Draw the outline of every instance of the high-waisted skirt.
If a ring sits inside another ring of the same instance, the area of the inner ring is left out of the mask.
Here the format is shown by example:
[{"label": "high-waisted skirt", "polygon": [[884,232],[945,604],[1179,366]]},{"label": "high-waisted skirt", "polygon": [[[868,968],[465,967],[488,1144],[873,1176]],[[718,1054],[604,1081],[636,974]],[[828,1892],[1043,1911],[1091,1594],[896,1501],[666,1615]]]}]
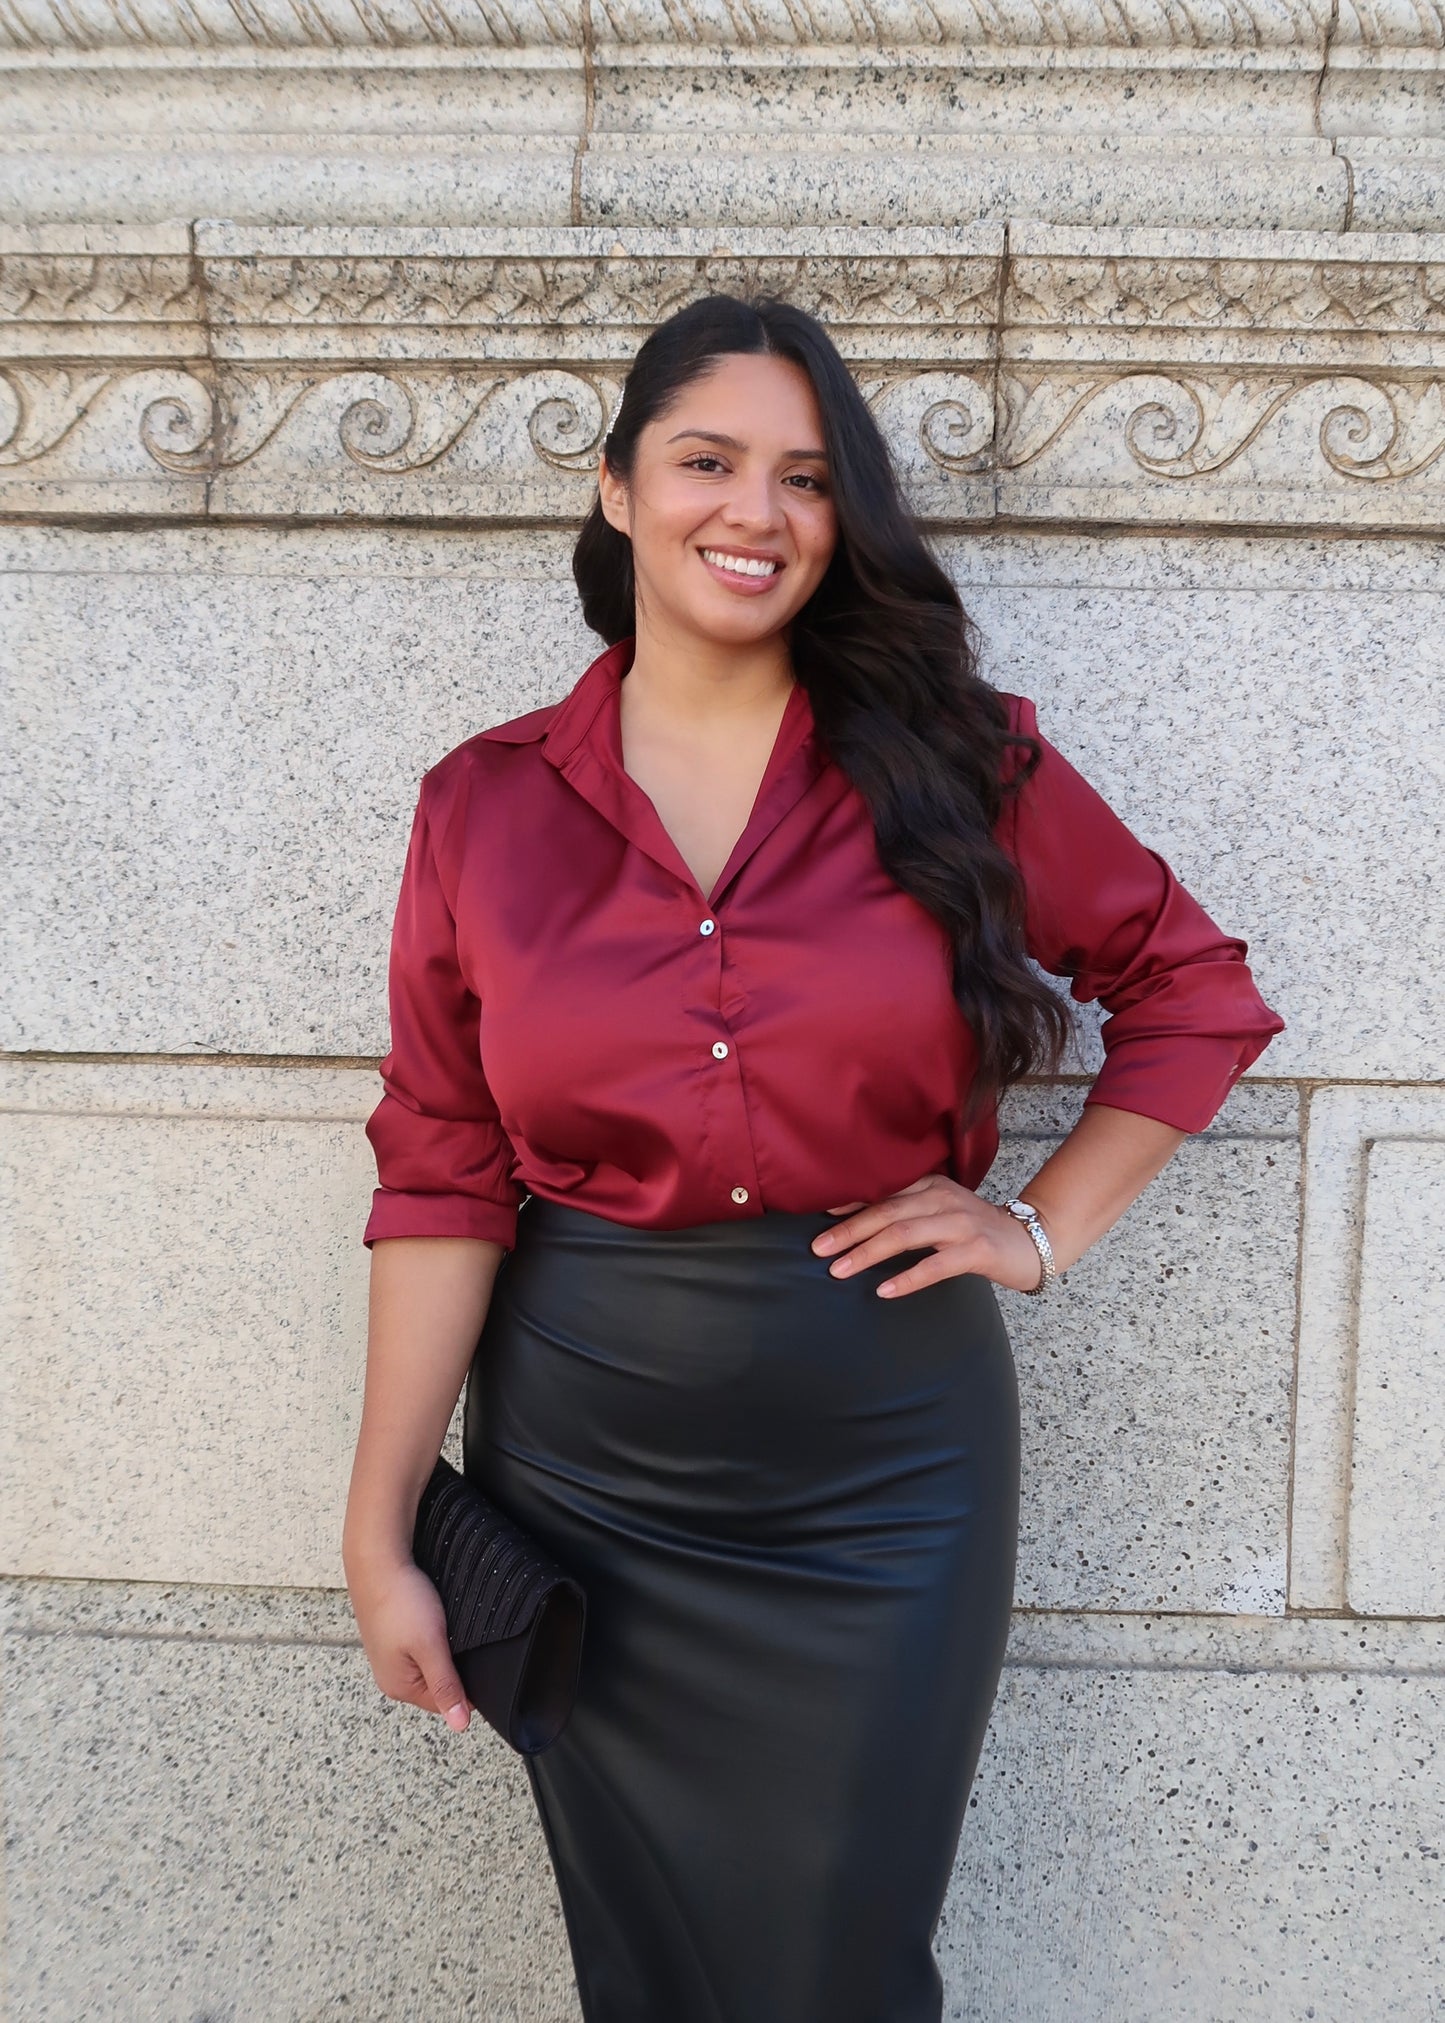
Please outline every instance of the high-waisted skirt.
[{"label": "high-waisted skirt", "polygon": [[944,1993],[932,1946],[1004,1656],[1013,1595],[1018,1521],[1019,1419],[1015,1362],[991,1281],[969,1273],[885,1300],[873,1288],[929,1251],[907,1251],[838,1280],[809,1242],[840,1217],[786,1211],[668,1231],[638,1229],[533,1195],[523,1206],[469,1373],[464,1410],[464,1472],[534,1534],[587,1589],[586,1633],[576,1705],[561,1738],[526,1765],[558,1887],[585,2023],[939,2023]]}]

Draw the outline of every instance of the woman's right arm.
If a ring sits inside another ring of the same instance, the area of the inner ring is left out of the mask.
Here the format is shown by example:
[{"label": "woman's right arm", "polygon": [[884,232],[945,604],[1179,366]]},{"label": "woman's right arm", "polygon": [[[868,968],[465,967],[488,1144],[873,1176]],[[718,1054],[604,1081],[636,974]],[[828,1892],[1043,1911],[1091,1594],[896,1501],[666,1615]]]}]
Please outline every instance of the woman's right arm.
[{"label": "woman's right arm", "polygon": [[368,1342],[362,1414],[343,1529],[342,1554],[347,1584],[364,1647],[377,1683],[387,1697],[440,1713],[458,1730],[468,1726],[470,1706],[450,1654],[441,1597],[411,1557],[416,1508],[442,1446],[488,1311],[494,1280],[505,1252],[501,1243],[464,1237],[424,1236],[376,1240],[371,1247]]},{"label": "woman's right arm", "polygon": [[489,1308],[498,1268],[516,1237],[519,1206],[526,1192],[480,1057],[480,1004],[462,971],[454,912],[466,776],[445,760],[425,776],[417,802],[393,926],[389,963],[390,1049],[380,1064],[383,1095],[365,1124],[380,1181],[362,1238],[371,1250],[370,1309],[363,1407],[342,1540],[344,1571],[365,1650],[383,1694],[444,1715],[458,1730],[468,1725],[469,1705],[449,1651],[442,1600],[411,1554],[416,1509],[440,1451]]}]

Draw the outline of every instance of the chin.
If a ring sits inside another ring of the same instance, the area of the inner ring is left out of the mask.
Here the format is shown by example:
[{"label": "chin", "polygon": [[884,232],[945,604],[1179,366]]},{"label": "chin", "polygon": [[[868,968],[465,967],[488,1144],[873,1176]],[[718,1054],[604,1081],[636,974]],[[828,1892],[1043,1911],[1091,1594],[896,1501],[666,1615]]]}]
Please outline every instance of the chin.
[{"label": "chin", "polygon": [[755,604],[740,601],[737,610],[696,609],[685,612],[684,618],[690,629],[699,635],[720,644],[753,644],[783,631],[797,613],[791,600],[785,605],[772,606],[771,600],[758,599]]}]

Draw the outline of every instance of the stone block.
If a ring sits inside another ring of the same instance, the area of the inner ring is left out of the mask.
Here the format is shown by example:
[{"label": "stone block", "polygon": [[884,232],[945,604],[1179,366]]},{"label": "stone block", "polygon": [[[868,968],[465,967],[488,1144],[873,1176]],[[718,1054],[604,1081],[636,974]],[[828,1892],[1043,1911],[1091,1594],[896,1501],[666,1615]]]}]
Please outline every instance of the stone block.
[{"label": "stone block", "polygon": [[1445,1973],[1438,1907],[1438,1822],[1445,1799],[1445,1760],[1438,1741],[1445,1693],[1440,1626],[1381,1639],[1350,1623],[1310,1625],[1310,1652],[1293,1624],[1247,1639],[1216,1625],[1151,1619],[1130,1624],[1017,1623],[937,1939],[949,2023],[1320,2023],[1432,2023]]},{"label": "stone block", "polygon": [[[1295,1408],[1295,1453],[1291,1505],[1291,1607],[1344,1610],[1351,1605],[1348,1565],[1359,1356],[1364,1312],[1361,1301],[1369,1195],[1370,1147],[1376,1141],[1419,1146],[1419,1153],[1388,1155],[1383,1174],[1399,1156],[1433,1159],[1445,1141],[1445,1090],[1339,1086],[1311,1091],[1307,1106],[1304,1214],[1299,1269],[1299,1353]],[[1360,1478],[1363,1530],[1415,1522],[1412,1514],[1392,1507],[1401,1487],[1397,1476],[1386,1482],[1368,1470]],[[1370,1312],[1371,1353],[1400,1355],[1429,1381],[1429,1347],[1381,1333],[1389,1308],[1376,1305]],[[1377,1227],[1410,1209],[1387,1187],[1376,1204]],[[1369,1426],[1379,1426],[1378,1406],[1394,1402],[1381,1399],[1366,1408]],[[1409,1568],[1399,1567],[1393,1577],[1410,1578]],[[1381,1265],[1371,1265],[1373,1289]],[[1373,1447],[1375,1435],[1367,1430],[1366,1448]]]},{"label": "stone block", "polygon": [[[1023,1442],[1017,1603],[1026,1608],[1282,1614],[1285,1605],[1294,1282],[1298,1210],[1298,1157],[1293,1102],[1238,1083],[1211,1128],[1189,1139],[1121,1219],[1039,1300],[999,1293],[1019,1372]],[[1083,1091],[1052,1094],[1009,1099],[1001,1154],[981,1191],[996,1201],[1020,1192],[1071,1124]]]},{"label": "stone block", "polygon": [[785,133],[719,137],[704,151],[690,133],[596,133],[581,158],[579,190],[582,222],[620,221],[640,225],[947,225],[956,220],[1042,219],[1061,225],[1216,227],[1315,232],[1341,229],[1347,214],[1347,169],[1325,142],[1303,134],[1285,138],[1240,138],[1223,148],[1215,137],[1012,136],[1004,147],[991,135],[893,134],[884,149],[876,135],[832,134],[803,148]]},{"label": "stone block", "polygon": [[[1435,133],[1404,135],[1343,135],[1335,142],[1337,153],[1350,164],[1353,195],[1351,226],[1365,232],[1440,232],[1445,226],[1445,141],[1440,137],[1437,124]],[[1441,72],[1437,66],[1431,81],[1439,94]],[[1434,123],[1439,113],[1432,108]]]},{"label": "stone block", "polygon": [[[113,545],[97,571],[0,577],[13,739],[26,756],[10,770],[16,877],[4,925],[8,974],[22,982],[8,1002],[3,1044],[16,1049],[376,1057],[386,1048],[385,963],[408,829],[422,771],[467,734],[539,703],[561,667],[583,668],[591,652],[561,550],[524,532],[495,545],[413,549],[421,574],[370,565],[391,543],[350,549],[297,532],[242,561],[247,535],[215,572],[222,551],[209,545],[176,574],[157,573],[144,556],[151,538]],[[310,547],[320,572],[294,568]]]},{"label": "stone block", "polygon": [[[1158,850],[1221,926],[1244,939],[1260,991],[1288,1022],[1257,1065],[1263,1076],[1435,1080],[1445,1074],[1437,979],[1445,968],[1445,927],[1435,855],[1420,829],[1419,809],[1445,786],[1445,699],[1434,673],[1436,629],[1445,617],[1436,557],[1390,544],[1315,546],[1264,541],[1061,545],[1025,561],[1021,542],[998,548],[971,539],[944,549],[983,633],[988,678],[1035,698],[1041,727],[1145,841]],[[1400,792],[1401,754],[1408,753],[1417,791]]]},{"label": "stone block", "polygon": [[180,133],[167,140],[152,133],[109,135],[97,140],[68,131],[58,135],[22,135],[0,146],[0,212],[19,223],[37,225],[118,219],[137,225],[220,215],[276,225],[324,225],[341,218],[353,225],[505,224],[565,224],[571,216],[571,188],[575,141],[567,136],[492,136],[349,134],[330,137],[302,133],[278,138]]},{"label": "stone block", "polygon": [[[419,773],[469,733],[566,692],[601,644],[581,623],[562,530],[448,535],[426,530],[185,530],[118,533],[12,528],[0,540],[9,719],[13,895],[2,926],[9,991],[0,1041],[11,1049],[377,1056],[386,1048],[384,968],[392,912]],[[937,542],[982,630],[985,674],[1034,698],[1048,734],[1228,931],[1244,938],[1261,990],[1289,1023],[1259,1062],[1258,1075],[1433,1080],[1445,1075],[1434,980],[1445,965],[1445,925],[1411,797],[1397,791],[1398,753],[1445,784],[1445,717],[1433,663],[1445,589],[1439,550],[1424,542],[1110,540],[978,533]]]},{"label": "stone block", "polygon": [[1445,1141],[1426,1142],[1378,1138],[1368,1144],[1361,1243],[1347,1562],[1349,1605],[1360,1613],[1445,1617],[1445,1276],[1438,1236],[1445,1223]]},{"label": "stone block", "polygon": [[365,1359],[368,1256],[358,1240],[376,1174],[361,1123],[375,1096],[375,1076],[361,1071],[5,1065],[0,1077],[5,1112],[0,1184],[6,1346],[0,1419],[0,1562],[7,1572],[85,1578],[338,1586],[341,1533]]},{"label": "stone block", "polygon": [[342,2014],[357,2023],[436,2023],[465,2014],[485,2023],[576,2023],[575,1989],[559,1904],[521,1762],[478,1717],[459,1735],[437,1717],[379,1694],[344,1596],[249,1595],[227,1587],[103,1589],[22,1583],[4,1594],[3,1681],[6,1810],[7,1982],[14,2015],[28,2023],[195,2023],[202,2017],[248,2023],[319,2023]]}]

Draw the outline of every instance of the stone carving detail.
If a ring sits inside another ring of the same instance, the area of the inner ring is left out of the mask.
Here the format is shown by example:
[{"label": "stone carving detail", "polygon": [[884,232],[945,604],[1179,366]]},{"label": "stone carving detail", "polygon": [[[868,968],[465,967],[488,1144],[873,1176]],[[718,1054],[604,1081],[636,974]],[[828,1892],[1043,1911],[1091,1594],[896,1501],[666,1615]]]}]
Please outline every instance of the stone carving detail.
[{"label": "stone carving detail", "polygon": [[1436,463],[1445,451],[1445,387],[1438,378],[1421,385],[1408,382],[1351,382],[1358,390],[1358,400],[1333,407],[1320,425],[1320,449],[1332,469],[1344,477],[1373,480],[1417,477]]},{"label": "stone carving detail", "polygon": [[955,255],[810,257],[794,253],[741,257],[699,252],[659,257],[618,253],[614,255],[374,258],[208,258],[204,265],[211,318],[220,326],[390,325],[593,329],[612,322],[636,329],[661,320],[692,299],[714,291],[774,290],[831,322],[906,325],[916,322],[991,323],[997,312],[998,265],[990,256]]},{"label": "stone carving detail", "polygon": [[86,413],[91,404],[118,375],[111,370],[28,369],[24,367],[0,368],[0,469],[33,463],[58,447]]},{"label": "stone carving detail", "polygon": [[540,460],[558,470],[578,471],[593,470],[611,419],[615,395],[591,380],[577,380],[577,386],[593,397],[585,410],[574,395],[555,395],[545,398],[532,409],[527,420],[527,437]]},{"label": "stone carving detail", "polygon": [[1008,324],[1063,327],[1239,329],[1445,332],[1445,263],[1418,261],[1142,259],[1134,258],[1079,259],[1054,256],[1017,259],[1011,266],[1003,314]]},{"label": "stone carving detail", "polygon": [[[868,254],[731,256],[704,251],[658,256],[622,252],[567,255],[207,258],[201,265],[208,318],[217,329],[257,326],[302,329],[319,325],[591,330],[610,323],[641,329],[711,290],[776,289],[833,324],[992,326],[998,319],[999,262],[991,256],[926,252],[907,257]],[[1071,258],[1052,254],[1011,259],[1003,307],[1004,325],[1032,328],[1325,330],[1445,333],[1445,262],[1418,260]],[[16,323],[199,322],[200,288],[187,260],[165,257],[97,257],[28,253],[0,255],[0,320]]]},{"label": "stone carving detail", "polygon": [[[848,0],[750,0],[747,8],[711,6],[704,0],[544,0],[456,0],[443,11],[424,0],[395,0],[383,10],[356,0],[322,10],[301,7],[295,0],[235,0],[226,8],[159,0],[141,10],[115,0],[6,0],[0,11],[0,46],[83,50],[142,46],[282,49],[582,46],[585,19],[595,46],[647,44],[763,46],[848,45],[1250,48],[1323,46],[1332,20],[1329,0],[1235,0],[1229,5],[1181,7],[1140,0],[919,0],[901,0],[869,19]],[[1439,0],[1343,1],[1341,28],[1351,41],[1428,47],[1441,41]]]},{"label": "stone carving detail", "polygon": [[[1013,375],[1001,378],[998,468],[1015,471],[1040,459],[1083,424],[1088,411],[1123,395],[1117,433],[1136,468],[1150,476],[1181,480],[1214,478],[1241,457],[1291,405],[1315,404],[1323,410],[1311,431],[1324,465],[1339,478],[1369,482],[1416,477],[1429,469],[1445,450],[1445,415],[1441,380],[1372,382],[1345,374],[1214,376],[1203,373],[1118,373],[1081,378],[1078,374],[1048,375],[1026,382]],[[1107,450],[1110,433],[1108,424],[1094,427],[1096,444]]]},{"label": "stone carving detail", "polygon": [[363,469],[379,473],[408,474],[424,470],[445,459],[503,381],[499,375],[480,380],[446,376],[421,378],[390,373],[377,377],[377,390],[348,402],[337,422],[337,437],[347,457]]},{"label": "stone carving detail", "polygon": [[861,391],[905,468],[917,461],[908,454],[915,445],[923,461],[951,474],[976,476],[990,469],[995,426],[992,367],[973,373],[945,370],[921,373],[907,370],[878,375],[856,374]]},{"label": "stone carving detail", "polygon": [[0,363],[0,499],[20,512],[239,514],[568,519],[577,511],[639,338],[672,310],[710,288],[775,289],[826,320],[896,454],[901,478],[930,520],[976,523],[996,513],[1206,523],[1259,519],[1261,498],[1292,524],[1438,526],[1445,503],[1445,270],[1435,241],[1338,243],[1282,235],[1276,259],[1220,234],[1168,237],[1056,231],[1033,224],[1016,232],[922,233],[842,251],[831,234],[751,234],[730,248],[708,232],[457,232],[416,255],[378,231],[335,241],[198,227],[196,259],[43,252],[43,237],[0,262],[8,357]]},{"label": "stone carving detail", "polygon": [[162,469],[180,475],[203,475],[214,466],[214,408],[207,386],[191,378],[187,389],[195,387],[194,400],[178,389],[159,395],[146,404],[139,417],[139,435],[144,450]]},{"label": "stone carving detail", "polygon": [[142,321],[147,322],[195,321],[199,315],[199,301],[189,260],[170,256],[70,255],[47,253],[7,253],[0,256],[0,320],[25,323]]},{"label": "stone carving detail", "polygon": [[[1372,484],[1420,477],[1445,455],[1445,380],[1336,374],[1067,371],[998,377],[997,426],[989,373],[919,372],[860,375],[860,387],[890,433],[907,432],[926,462],[955,475],[1022,470],[1084,438],[1094,461],[1117,462],[1121,448],[1140,474],[1179,481],[1218,478],[1293,407],[1308,410],[1304,428],[1326,470],[1340,480]],[[338,456],[357,470],[393,477],[442,468],[499,394],[539,378],[546,383],[504,423],[503,460],[568,473],[592,471],[621,383],[595,374],[388,370],[226,370],[214,387],[188,372],[138,410],[139,444],[158,472],[190,477],[236,471],[270,449],[289,465],[288,432],[308,466]],[[139,371],[0,368],[0,469],[37,464],[69,440],[103,393],[154,378],[150,367]]]}]

